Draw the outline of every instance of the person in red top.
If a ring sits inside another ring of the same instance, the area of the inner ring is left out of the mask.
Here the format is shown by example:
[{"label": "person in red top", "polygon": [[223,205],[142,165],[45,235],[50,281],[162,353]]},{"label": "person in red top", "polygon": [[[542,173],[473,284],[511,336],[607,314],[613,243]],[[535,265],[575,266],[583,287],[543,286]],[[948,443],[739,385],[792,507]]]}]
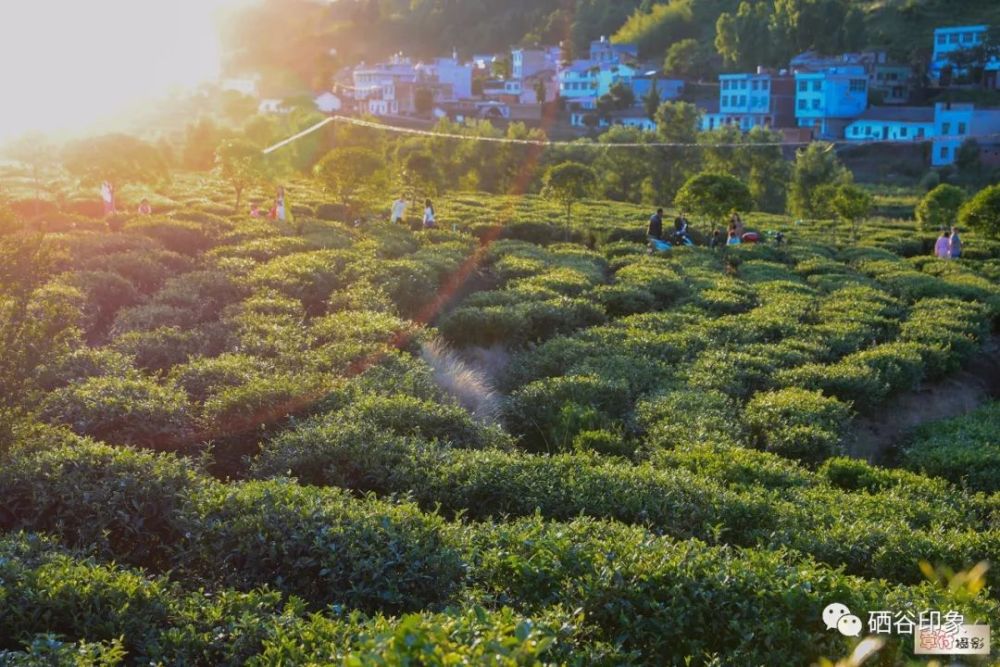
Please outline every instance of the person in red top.
[{"label": "person in red top", "polygon": [[138,213],[141,215],[151,215],[152,211],[151,206],[148,199],[144,198],[141,202],[138,208]]}]

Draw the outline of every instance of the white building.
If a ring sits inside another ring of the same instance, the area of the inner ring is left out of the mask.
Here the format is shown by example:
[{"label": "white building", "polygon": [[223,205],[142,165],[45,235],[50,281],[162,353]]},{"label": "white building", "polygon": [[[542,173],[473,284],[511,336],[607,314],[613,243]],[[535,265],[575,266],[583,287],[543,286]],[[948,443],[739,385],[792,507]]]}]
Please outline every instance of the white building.
[{"label": "white building", "polygon": [[894,107],[873,107],[865,111],[845,129],[845,139],[852,141],[926,141],[935,135],[935,109],[928,107]]},{"label": "white building", "polygon": [[419,79],[425,82],[450,85],[454,99],[468,99],[472,97],[472,79],[473,65],[460,63],[455,55],[451,58],[438,58],[428,64],[422,64],[417,67]]}]

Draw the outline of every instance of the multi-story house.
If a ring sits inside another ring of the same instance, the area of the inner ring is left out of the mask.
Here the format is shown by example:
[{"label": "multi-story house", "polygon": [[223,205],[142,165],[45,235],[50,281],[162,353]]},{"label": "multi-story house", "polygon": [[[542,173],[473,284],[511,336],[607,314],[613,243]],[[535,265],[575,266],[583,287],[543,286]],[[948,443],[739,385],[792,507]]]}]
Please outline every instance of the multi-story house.
[{"label": "multi-story house", "polygon": [[600,66],[589,60],[576,60],[567,67],[560,70],[558,76],[560,97],[565,100],[569,109],[595,109],[598,95],[598,75],[600,71]]},{"label": "multi-story house", "polygon": [[795,71],[795,114],[797,126],[811,128],[815,136],[823,138],[842,138],[844,128],[868,107],[868,81],[864,68],[858,64],[825,68],[818,71]]},{"label": "multi-story house", "polygon": [[908,65],[885,63],[880,63],[873,66],[869,75],[869,90],[873,93],[879,93],[882,104],[904,104],[909,100],[913,77],[913,68]]},{"label": "multi-story house", "polygon": [[941,28],[934,30],[933,52],[928,70],[928,74],[931,80],[939,85],[949,85],[953,77],[963,76],[968,73],[955,66],[952,60],[952,56],[959,51],[975,48],[985,41],[989,27],[985,25],[972,25]]},{"label": "multi-story house", "polygon": [[450,86],[453,99],[467,99],[472,97],[472,78],[473,68],[471,64],[458,62],[457,54],[449,58],[437,58],[429,63],[417,65],[418,79],[425,83],[435,83]]},{"label": "multi-story house", "polygon": [[704,114],[701,121],[701,129],[707,131],[728,124],[736,125],[745,132],[755,127],[788,127],[795,124],[795,79],[783,72],[776,75],[759,68],[757,73],[723,74],[719,76],[719,107],[717,112]]},{"label": "multi-story house", "polygon": [[550,70],[557,70],[561,60],[561,51],[559,47],[545,47],[547,48],[532,49],[522,48],[511,50],[511,78],[522,81],[543,71]]},{"label": "multi-story house", "polygon": [[598,40],[593,41],[590,46],[589,60],[593,62],[599,66],[623,63],[633,63],[637,62],[639,53],[637,44],[614,44],[611,40],[603,36]]}]

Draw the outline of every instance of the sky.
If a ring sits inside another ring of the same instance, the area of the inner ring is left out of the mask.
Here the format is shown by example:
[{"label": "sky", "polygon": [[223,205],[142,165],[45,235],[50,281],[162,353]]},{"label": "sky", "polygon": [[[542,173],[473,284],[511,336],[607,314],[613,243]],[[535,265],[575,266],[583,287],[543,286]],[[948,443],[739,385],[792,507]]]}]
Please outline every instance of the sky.
[{"label": "sky", "polygon": [[221,60],[217,18],[220,10],[250,4],[255,0],[0,0],[0,141],[33,131],[62,133],[84,130],[142,102],[159,98],[176,86],[187,87],[218,78]]}]

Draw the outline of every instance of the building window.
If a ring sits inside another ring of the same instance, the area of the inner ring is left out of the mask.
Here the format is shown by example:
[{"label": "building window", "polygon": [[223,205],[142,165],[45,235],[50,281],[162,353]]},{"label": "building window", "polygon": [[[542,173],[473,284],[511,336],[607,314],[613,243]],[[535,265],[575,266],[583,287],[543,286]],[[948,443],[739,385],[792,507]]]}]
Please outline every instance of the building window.
[{"label": "building window", "polygon": [[820,101],[817,97],[812,100],[812,108],[817,111],[820,107]]},{"label": "building window", "polygon": [[728,106],[729,100],[728,96],[722,96],[721,101],[721,105],[724,106]]},{"label": "building window", "polygon": [[866,83],[864,79],[851,79],[849,83],[849,88],[850,92],[856,92],[854,93],[863,92],[866,90]]},{"label": "building window", "polygon": [[946,146],[944,146],[940,148],[940,158],[944,160],[948,159],[949,153],[949,148]]},{"label": "building window", "polygon": [[856,124],[852,129],[852,133],[854,136],[858,136],[860,132],[859,128]]},{"label": "building window", "polygon": [[806,92],[808,88],[808,82],[803,80],[798,82],[798,90],[801,92]]},{"label": "building window", "polygon": [[759,89],[759,81],[753,81],[750,88],[754,91],[760,90]]},{"label": "building window", "polygon": [[941,128],[941,134],[947,136],[950,132],[951,127],[950,126],[950,122],[943,122]]},{"label": "building window", "polygon": [[871,129],[872,129],[870,125],[866,125],[865,128],[865,136],[871,136]]},{"label": "building window", "polygon": [[767,80],[763,80],[759,83],[761,83],[761,90],[765,91],[769,89],[769,81]]},{"label": "building window", "polygon": [[807,108],[807,104],[805,99],[799,99],[798,102],[798,108],[802,110],[804,110]]},{"label": "building window", "polygon": [[959,40],[959,37],[957,33],[953,33],[948,36],[948,40],[950,44],[957,44]]},{"label": "building window", "polygon": [[902,137],[907,137],[908,135],[908,128],[904,126],[900,128],[899,132],[899,136]]},{"label": "building window", "polygon": [[920,127],[921,128],[917,128],[916,135],[917,138],[922,138],[924,135],[924,128]]},{"label": "building window", "polygon": [[729,81],[724,79],[721,83],[721,89],[724,90],[728,90],[729,88]]},{"label": "building window", "polygon": [[969,32],[965,32],[967,33],[962,33],[962,34],[961,38],[962,42],[972,42],[973,40],[973,33]]},{"label": "building window", "polygon": [[946,36],[942,34],[937,36],[937,44],[942,45],[946,44]]},{"label": "building window", "polygon": [[818,92],[822,90],[822,81],[818,80],[814,81],[813,82],[812,90],[815,92]]},{"label": "building window", "polygon": [[960,121],[957,125],[957,134],[960,135],[964,135],[966,132],[966,123]]}]

